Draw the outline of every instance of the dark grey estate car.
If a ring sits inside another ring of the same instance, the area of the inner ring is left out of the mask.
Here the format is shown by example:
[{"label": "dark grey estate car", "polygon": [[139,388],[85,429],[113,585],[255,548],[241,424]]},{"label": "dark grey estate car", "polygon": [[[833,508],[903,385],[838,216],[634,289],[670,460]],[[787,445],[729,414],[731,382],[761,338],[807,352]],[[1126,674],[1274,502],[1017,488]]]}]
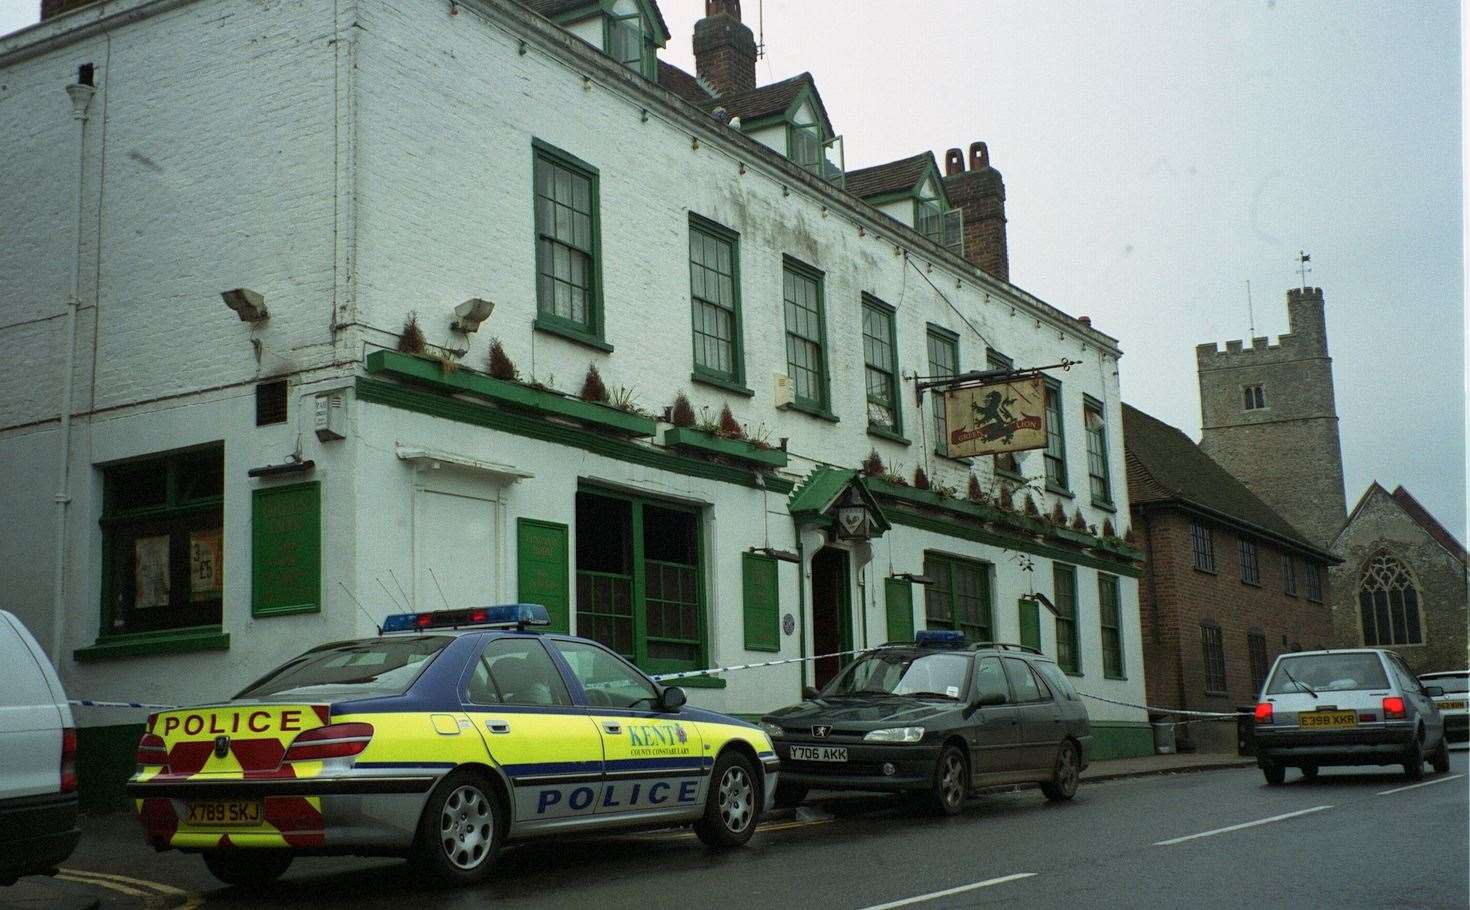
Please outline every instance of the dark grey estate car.
[{"label": "dark grey estate car", "polygon": [[961,633],[927,632],[911,643],[888,644],[860,655],[822,690],[800,703],[764,716],[762,726],[771,737],[783,769],[776,797],[778,806],[800,803],[809,788],[927,793],[932,807],[944,814],[958,813],[968,792],[988,785],[1037,783],[1050,800],[1071,799],[1091,754],[1092,740],[1087,712],[1079,696],[1054,662],[1023,646],[965,642]]},{"label": "dark grey estate car", "polygon": [[1307,779],[1315,777],[1320,766],[1337,765],[1401,764],[1410,780],[1421,779],[1427,759],[1441,774],[1450,768],[1443,719],[1431,698],[1444,693],[1437,687],[1425,687],[1394,652],[1381,649],[1351,649],[1284,654],[1277,658],[1255,710],[1255,734],[1258,762],[1268,784],[1282,784],[1287,766],[1299,767]]}]

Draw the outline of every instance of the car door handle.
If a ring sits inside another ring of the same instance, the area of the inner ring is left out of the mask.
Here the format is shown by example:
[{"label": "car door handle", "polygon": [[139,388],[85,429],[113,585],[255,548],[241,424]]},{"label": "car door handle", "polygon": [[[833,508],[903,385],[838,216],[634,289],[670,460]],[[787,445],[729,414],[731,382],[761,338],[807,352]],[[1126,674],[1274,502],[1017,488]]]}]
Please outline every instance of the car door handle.
[{"label": "car door handle", "polygon": [[603,721],[602,726],[604,731],[609,734],[616,735],[620,734],[622,730],[621,724],[614,721]]},{"label": "car door handle", "polygon": [[485,726],[492,734],[506,734],[510,732],[510,726],[507,720],[489,719],[485,721]]}]

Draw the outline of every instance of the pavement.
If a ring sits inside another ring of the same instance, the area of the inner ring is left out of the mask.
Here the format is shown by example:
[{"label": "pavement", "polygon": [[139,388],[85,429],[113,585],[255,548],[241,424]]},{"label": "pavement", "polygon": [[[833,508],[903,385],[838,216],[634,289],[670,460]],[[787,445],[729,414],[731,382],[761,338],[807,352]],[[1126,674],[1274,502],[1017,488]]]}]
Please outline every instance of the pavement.
[{"label": "pavement", "polygon": [[722,853],[705,848],[687,830],[573,838],[507,848],[489,880],[477,888],[428,894],[412,867],[398,859],[302,858],[276,886],[255,894],[224,887],[210,877],[197,857],[154,852],[144,847],[137,822],[127,813],[87,817],[81,846],[57,879],[28,879],[0,892],[2,910],[39,907],[289,907],[352,904],[355,910],[400,910],[406,903],[458,907],[563,908],[780,908],[808,906],[878,910],[946,908],[1012,904],[1030,907],[1118,907],[1191,905],[1191,910],[1247,906],[1456,907],[1470,906],[1470,844],[1467,839],[1470,757],[1463,748],[1453,751],[1451,771],[1411,785],[1397,768],[1325,768],[1314,783],[1290,773],[1285,786],[1269,787],[1248,759],[1217,755],[1155,756],[1094,764],[1074,800],[1053,805],[1033,789],[983,792],[953,819],[928,816],[907,802],[880,796],[814,799],[794,813],[766,819],[747,847]]}]

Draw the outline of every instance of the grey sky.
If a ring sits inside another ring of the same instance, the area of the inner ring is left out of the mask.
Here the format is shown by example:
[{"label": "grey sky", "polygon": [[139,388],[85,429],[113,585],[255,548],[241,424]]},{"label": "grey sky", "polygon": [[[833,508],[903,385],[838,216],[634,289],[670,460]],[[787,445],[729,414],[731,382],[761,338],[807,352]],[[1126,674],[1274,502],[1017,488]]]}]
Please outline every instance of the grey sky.
[{"label": "grey sky", "polygon": [[[963,0],[764,0],[766,56],[757,66],[762,83],[810,69],[854,167],[984,139],[1006,180],[1012,280],[1069,313],[1087,316],[1122,343],[1122,387],[1128,401],[1198,437],[1199,415],[1194,344],[1248,337],[1245,281],[1254,291],[1256,335],[1285,332],[1284,291],[1298,282],[1293,261],[1299,248],[1313,256],[1309,282],[1325,288],[1350,507],[1372,479],[1405,486],[1465,540],[1465,401],[1462,248],[1460,16],[1457,3],[1342,3],[1257,0],[1249,3],[997,2]],[[704,0],[660,0],[674,37],[663,58],[693,70],[690,37]],[[35,21],[36,0],[0,0],[0,34]],[[746,20],[755,28],[760,0],[744,0]]]}]

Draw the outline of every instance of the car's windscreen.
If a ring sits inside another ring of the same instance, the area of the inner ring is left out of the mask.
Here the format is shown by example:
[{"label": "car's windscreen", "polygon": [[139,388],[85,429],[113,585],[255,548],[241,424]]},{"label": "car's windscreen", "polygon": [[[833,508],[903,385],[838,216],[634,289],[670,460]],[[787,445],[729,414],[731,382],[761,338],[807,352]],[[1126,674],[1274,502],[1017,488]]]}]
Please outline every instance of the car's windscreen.
[{"label": "car's windscreen", "polygon": [[1420,678],[1421,684],[1427,687],[1432,686],[1441,688],[1446,695],[1455,694],[1464,694],[1470,691],[1470,676],[1459,676],[1429,677]]},{"label": "car's windscreen", "polygon": [[1277,665],[1265,693],[1273,695],[1312,692],[1329,692],[1387,688],[1389,684],[1380,659],[1376,654],[1358,653],[1318,654],[1283,657]]},{"label": "car's windscreen", "polygon": [[304,699],[328,697],[378,697],[404,694],[428,663],[453,639],[449,636],[426,636],[410,638],[385,638],[343,643],[312,650],[282,665],[238,694],[235,698],[298,697]]},{"label": "car's windscreen", "polygon": [[862,656],[823,691],[822,696],[887,695],[903,695],[960,700],[966,689],[971,660],[967,654],[879,651]]}]

